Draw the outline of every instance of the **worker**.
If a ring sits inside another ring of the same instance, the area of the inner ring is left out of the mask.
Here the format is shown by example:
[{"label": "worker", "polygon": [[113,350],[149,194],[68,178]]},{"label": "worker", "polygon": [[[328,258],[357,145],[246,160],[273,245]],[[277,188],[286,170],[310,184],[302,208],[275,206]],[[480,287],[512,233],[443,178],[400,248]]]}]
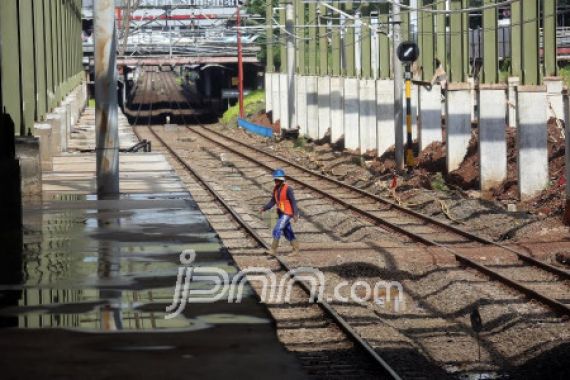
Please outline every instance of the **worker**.
[{"label": "worker", "polygon": [[276,169],[273,173],[273,177],[275,184],[271,199],[260,211],[261,214],[277,205],[278,219],[272,233],[273,237],[271,248],[271,254],[276,255],[281,235],[284,235],[291,245],[293,250],[293,254],[299,254],[299,243],[293,231],[291,224],[291,220],[298,221],[299,215],[296,201],[293,190],[289,185],[285,183],[285,172],[281,169]]}]

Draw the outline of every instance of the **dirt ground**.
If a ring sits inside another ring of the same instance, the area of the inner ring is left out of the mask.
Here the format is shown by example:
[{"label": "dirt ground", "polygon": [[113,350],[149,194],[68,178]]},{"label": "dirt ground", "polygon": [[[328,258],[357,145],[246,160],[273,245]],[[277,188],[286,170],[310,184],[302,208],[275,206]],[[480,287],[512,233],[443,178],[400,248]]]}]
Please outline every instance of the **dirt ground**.
[{"label": "dirt ground", "polygon": [[[519,241],[549,241],[566,240],[570,231],[562,222],[566,181],[564,174],[565,139],[562,130],[553,119],[548,122],[548,138],[550,181],[549,187],[535,197],[524,202],[519,201],[516,180],[517,169],[515,144],[516,136],[514,129],[507,129],[508,158],[508,179],[490,192],[478,191],[479,177],[478,152],[477,145],[478,131],[474,127],[467,155],[459,168],[451,173],[445,173],[445,143],[434,142],[417,157],[415,169],[410,173],[395,174],[394,146],[378,159],[373,151],[363,156],[340,148],[341,144],[330,144],[330,140],[316,141],[301,139],[295,141],[278,139],[269,140],[229,127],[225,132],[259,145],[312,169],[394,200],[418,211],[456,223],[462,227],[498,241],[510,240]],[[262,121],[264,125],[271,126],[270,119],[264,114],[254,116],[252,122]],[[279,125],[273,125],[275,130],[279,130]]]}]

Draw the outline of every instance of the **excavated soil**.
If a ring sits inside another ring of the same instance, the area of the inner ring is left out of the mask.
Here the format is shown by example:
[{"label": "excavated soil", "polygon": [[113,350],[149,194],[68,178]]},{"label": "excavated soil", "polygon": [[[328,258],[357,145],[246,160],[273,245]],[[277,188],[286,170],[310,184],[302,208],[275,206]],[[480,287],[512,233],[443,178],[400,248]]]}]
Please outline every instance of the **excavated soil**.
[{"label": "excavated soil", "polygon": [[[237,129],[229,129],[225,131],[244,141],[265,145],[265,148],[312,169],[380,195],[393,198],[397,202],[430,215],[458,223],[463,227],[497,240],[511,239],[520,240],[538,239],[542,241],[564,238],[570,230],[562,225],[561,214],[564,209],[564,194],[566,183],[564,172],[565,141],[561,130],[553,119],[548,124],[548,142],[551,182],[549,188],[530,200],[519,202],[516,181],[516,129],[507,128],[508,162],[508,178],[504,183],[486,194],[479,191],[479,156],[477,146],[478,130],[474,128],[465,159],[458,169],[446,174],[445,142],[434,142],[421,152],[411,173],[399,174],[395,172],[395,147],[391,148],[378,159],[373,151],[361,156],[355,152],[341,149],[341,144],[331,144],[330,139],[325,137],[322,141],[302,140],[268,140]],[[268,115],[262,114],[255,117],[253,122],[264,121],[269,124]],[[280,129],[277,122],[273,130]]]}]

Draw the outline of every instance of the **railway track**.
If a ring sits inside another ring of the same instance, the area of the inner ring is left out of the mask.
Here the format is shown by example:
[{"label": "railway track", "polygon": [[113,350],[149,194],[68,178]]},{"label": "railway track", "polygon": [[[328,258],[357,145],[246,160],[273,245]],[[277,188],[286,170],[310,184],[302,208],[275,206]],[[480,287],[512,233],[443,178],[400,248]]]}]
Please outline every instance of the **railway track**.
[{"label": "railway track", "polygon": [[[203,125],[197,120],[201,127],[191,127],[185,122],[185,127],[191,132],[238,156],[270,171],[279,167],[285,169],[289,181],[296,183],[329,199],[368,220],[392,232],[426,245],[438,247],[452,254],[458,262],[481,273],[546,305],[561,315],[570,316],[570,272],[537,259],[525,253],[415,211],[384,198],[306,168],[300,165],[259,148],[222,134]],[[508,275],[512,266],[491,266],[482,264],[457,251],[461,247],[499,248],[517,256],[527,272],[534,275],[528,277],[544,279],[537,285],[534,280],[528,281],[524,278]],[[170,76],[164,84],[174,91],[175,84]],[[558,289],[561,282],[566,291]],[[553,285],[544,286],[544,282],[549,282]],[[552,297],[547,294],[556,294],[557,298]]]},{"label": "railway track", "polygon": [[[426,374],[413,367],[405,368],[403,374],[390,366],[367,341],[363,339],[345,318],[339,314],[331,304],[324,300],[317,300],[317,305],[321,313],[319,328],[330,329],[328,333],[334,336],[336,330],[343,333],[345,341],[351,345],[340,355],[327,351],[325,346],[321,353],[314,351],[308,351],[297,355],[311,377],[326,379],[366,378],[401,379],[425,378]],[[149,122],[146,129],[159,144],[152,145],[165,151],[186,171],[192,176],[201,187],[214,197],[216,201],[247,236],[256,243],[257,247],[266,252],[269,248],[269,243],[247,222],[238,213],[214,188],[207,179],[202,176],[157,133],[151,124],[152,116],[152,104],[149,109],[150,113]],[[267,256],[268,260],[275,260],[280,268],[279,276],[292,272],[293,268],[281,257]],[[299,278],[295,284],[301,288],[305,295],[311,297],[312,293],[311,286]],[[144,140],[143,136],[135,126],[134,131],[139,140]]]}]

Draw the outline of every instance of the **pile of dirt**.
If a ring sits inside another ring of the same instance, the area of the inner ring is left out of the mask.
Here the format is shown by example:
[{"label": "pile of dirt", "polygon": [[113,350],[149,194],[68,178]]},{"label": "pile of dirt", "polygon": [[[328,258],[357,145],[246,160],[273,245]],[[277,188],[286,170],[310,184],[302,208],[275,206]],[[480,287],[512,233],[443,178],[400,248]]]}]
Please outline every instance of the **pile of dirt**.
[{"label": "pile of dirt", "polygon": [[262,111],[255,114],[249,118],[249,121],[255,124],[263,126],[273,128],[273,133],[277,134],[281,133],[280,121],[279,120],[275,123],[271,122],[272,117],[272,113],[271,111],[267,113]]},{"label": "pile of dirt", "polygon": [[478,130],[474,129],[471,134],[471,138],[469,143],[467,152],[465,157],[459,168],[449,173],[446,177],[447,182],[464,190],[479,189],[480,175],[479,155],[478,146]]}]

